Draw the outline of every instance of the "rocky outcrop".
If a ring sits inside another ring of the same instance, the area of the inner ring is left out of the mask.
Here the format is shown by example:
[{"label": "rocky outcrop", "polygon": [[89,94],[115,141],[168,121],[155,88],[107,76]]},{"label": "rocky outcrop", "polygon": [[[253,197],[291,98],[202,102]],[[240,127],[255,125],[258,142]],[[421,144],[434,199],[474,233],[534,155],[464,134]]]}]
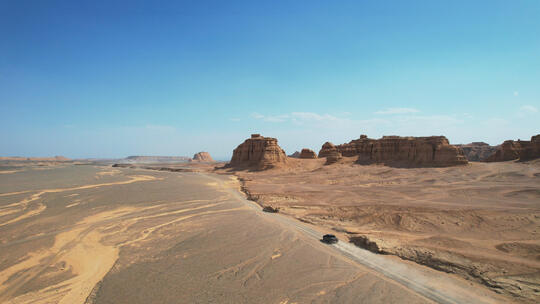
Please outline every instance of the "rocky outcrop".
[{"label": "rocky outcrop", "polygon": [[494,153],[495,153],[498,147],[496,146],[490,146],[489,144],[482,142],[472,142],[472,143],[460,145],[454,145],[457,147],[462,149],[468,161],[483,161],[485,160]]},{"label": "rocky outcrop", "polygon": [[287,163],[287,157],[285,153],[278,144],[277,138],[264,137],[259,134],[252,134],[251,138],[247,139],[234,150],[232,158],[229,164],[232,167],[243,168],[248,167],[260,170],[262,170],[284,165]]},{"label": "rocky outcrop", "polygon": [[523,145],[523,150],[521,154],[520,155],[520,160],[524,161],[529,160],[540,158],[540,134],[534,136],[532,136],[530,141],[530,145],[529,143]]},{"label": "rocky outcrop", "polygon": [[208,152],[199,152],[195,154],[194,155],[192,160],[196,162],[214,162],[213,158],[212,158]]},{"label": "rocky outcrop", "polygon": [[357,235],[359,236],[355,236],[349,237],[349,242],[352,243],[358,247],[365,249],[378,254],[384,253],[384,251],[378,246],[377,242],[370,240],[367,236],[361,235]]},{"label": "rocky outcrop", "polygon": [[532,136],[530,141],[522,141],[518,139],[517,141],[511,140],[504,141],[498,148],[495,153],[485,160],[489,162],[493,162],[515,160],[525,161],[540,158],[540,134],[538,135]]},{"label": "rocky outcrop", "polygon": [[289,155],[289,157],[294,158],[298,158],[300,157],[300,153],[299,151],[295,151],[293,154]]},{"label": "rocky outcrop", "polygon": [[321,158],[327,157],[329,155],[336,151],[337,151],[337,149],[335,145],[330,142],[327,142],[323,144],[321,149],[319,152],[318,157]]},{"label": "rocky outcrop", "polygon": [[327,154],[326,158],[326,162],[325,165],[330,165],[335,163],[342,159],[342,155],[340,152],[336,151],[331,151]]},{"label": "rocky outcrop", "polygon": [[316,159],[317,157],[317,155],[313,150],[304,148],[301,152],[299,156],[299,158],[304,159]]},{"label": "rocky outcrop", "polygon": [[330,154],[334,150],[347,157],[358,156],[357,162],[361,164],[379,163],[396,166],[413,167],[423,166],[434,167],[441,167],[466,164],[467,160],[462,150],[457,147],[450,145],[445,136],[415,137],[383,136],[381,139],[370,139],[364,134],[360,138],[345,144],[335,146],[329,143],[325,143],[319,153],[319,157]]}]

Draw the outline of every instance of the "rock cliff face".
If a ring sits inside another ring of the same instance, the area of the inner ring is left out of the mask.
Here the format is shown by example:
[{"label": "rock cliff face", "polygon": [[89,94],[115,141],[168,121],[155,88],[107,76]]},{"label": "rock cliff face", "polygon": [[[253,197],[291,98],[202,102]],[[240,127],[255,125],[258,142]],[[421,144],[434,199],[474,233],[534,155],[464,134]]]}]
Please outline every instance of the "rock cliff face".
[{"label": "rock cliff face", "polygon": [[538,135],[532,136],[530,141],[526,141],[516,140],[518,141],[510,140],[504,141],[498,148],[496,152],[486,159],[486,161],[491,162],[506,161],[519,159],[521,161],[525,161],[540,158],[540,134]]},{"label": "rock cliff face", "polygon": [[530,160],[538,158],[540,158],[540,134],[533,136],[531,138],[530,144],[525,144],[523,148],[523,151],[520,156],[520,160]]},{"label": "rock cliff face", "polygon": [[212,158],[208,152],[199,152],[193,155],[193,161],[200,162],[214,162],[213,158]]},{"label": "rock cliff face", "polygon": [[[467,160],[463,154],[462,150],[449,144],[448,140],[444,136],[416,137],[385,136],[380,139],[371,139],[363,134],[360,138],[345,144],[334,146],[335,150],[339,152],[344,156],[358,156],[357,162],[362,164],[379,163],[398,166],[418,166],[441,167],[466,164]],[[319,153],[319,157],[331,153],[332,147],[326,143]]]},{"label": "rock cliff face", "polygon": [[284,151],[279,146],[276,138],[264,137],[258,134],[252,134],[250,139],[247,139],[234,150],[232,158],[229,165],[232,167],[249,167],[262,170],[284,165],[287,163],[287,157]]},{"label": "rock cliff face", "polygon": [[299,158],[304,159],[316,159],[317,157],[317,155],[313,150],[309,149],[302,149],[301,154],[300,152]]},{"label": "rock cliff face", "polygon": [[459,145],[454,145],[457,147],[462,149],[466,158],[470,161],[484,161],[496,151],[498,147],[496,146],[490,146],[489,144],[482,142],[473,142],[469,144]]}]

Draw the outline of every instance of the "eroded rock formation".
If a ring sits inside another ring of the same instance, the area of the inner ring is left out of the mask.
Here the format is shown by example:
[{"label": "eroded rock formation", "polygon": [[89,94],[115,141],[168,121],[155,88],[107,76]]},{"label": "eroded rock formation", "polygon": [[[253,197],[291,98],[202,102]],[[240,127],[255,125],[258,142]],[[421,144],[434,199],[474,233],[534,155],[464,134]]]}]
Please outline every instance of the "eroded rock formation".
[{"label": "eroded rock formation", "polygon": [[463,150],[464,154],[469,161],[484,161],[496,151],[498,147],[496,146],[490,146],[489,144],[482,142],[472,142],[472,143],[460,145],[455,145]]},{"label": "eroded rock formation", "polygon": [[517,141],[511,140],[504,141],[498,148],[496,152],[486,159],[486,161],[491,162],[503,161],[516,160],[525,161],[540,158],[540,134],[538,135],[532,136],[530,141],[522,141],[518,139]]},{"label": "eroded rock formation", "polygon": [[326,157],[332,153],[332,152],[337,151],[337,149],[335,145],[330,142],[327,142],[323,144],[321,149],[319,152],[318,157],[321,158]]},{"label": "eroded rock formation", "polygon": [[208,152],[199,152],[193,155],[193,161],[200,162],[214,162],[213,158],[212,158]]},{"label": "eroded rock formation", "polygon": [[287,157],[285,153],[278,144],[277,138],[264,137],[259,134],[252,134],[251,138],[247,139],[234,150],[232,158],[229,165],[233,167],[251,167],[257,169],[262,170],[284,165],[287,163]]},{"label": "eroded rock formation", "polygon": [[288,156],[294,158],[299,158],[300,156],[300,152],[298,151],[296,151],[292,154]]},{"label": "eroded rock formation", "polygon": [[329,143],[325,143],[319,153],[319,157],[330,154],[334,149],[346,157],[357,156],[358,158],[357,162],[362,164],[379,163],[390,165],[403,166],[431,166],[440,167],[466,164],[467,160],[461,149],[449,144],[448,140],[443,136],[419,137],[384,136],[380,139],[371,139],[363,134],[360,138],[345,144],[335,146]]},{"label": "eroded rock formation", "polygon": [[316,159],[317,157],[317,155],[313,150],[304,148],[301,152],[299,156],[299,158],[304,159]]},{"label": "eroded rock formation", "polygon": [[329,165],[335,163],[341,159],[342,159],[342,155],[340,152],[336,151],[331,151],[327,154],[326,158],[326,162],[325,165]]}]

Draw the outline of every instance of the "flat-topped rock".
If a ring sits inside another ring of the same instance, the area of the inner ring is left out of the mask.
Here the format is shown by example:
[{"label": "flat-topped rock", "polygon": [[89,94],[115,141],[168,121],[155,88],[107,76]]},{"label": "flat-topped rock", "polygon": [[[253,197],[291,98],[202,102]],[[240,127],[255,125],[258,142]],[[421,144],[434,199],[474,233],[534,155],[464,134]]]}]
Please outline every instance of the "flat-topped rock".
[{"label": "flat-topped rock", "polygon": [[264,137],[259,134],[252,134],[251,138],[247,139],[235,149],[229,165],[232,167],[249,167],[262,170],[284,165],[287,163],[287,157],[283,149],[279,146],[276,138]]},{"label": "flat-topped rock", "polygon": [[361,164],[379,163],[400,166],[413,166],[442,167],[466,164],[467,160],[461,149],[450,144],[445,136],[415,137],[385,136],[380,139],[371,139],[364,135],[359,138],[348,143],[334,146],[328,143],[324,144],[318,156],[331,154],[334,149],[338,152],[347,157],[358,156],[357,162]]},{"label": "flat-topped rock", "polygon": [[213,158],[211,156],[208,152],[199,152],[193,155],[193,161],[200,162],[214,162]]}]

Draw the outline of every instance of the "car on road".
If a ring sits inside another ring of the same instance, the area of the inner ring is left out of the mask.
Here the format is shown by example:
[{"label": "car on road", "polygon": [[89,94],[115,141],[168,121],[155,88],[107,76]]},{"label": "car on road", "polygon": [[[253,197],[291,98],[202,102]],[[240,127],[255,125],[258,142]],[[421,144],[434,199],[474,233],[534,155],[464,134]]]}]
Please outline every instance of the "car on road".
[{"label": "car on road", "polygon": [[334,244],[338,242],[338,238],[335,235],[331,234],[325,234],[322,239],[321,241],[328,244]]}]

